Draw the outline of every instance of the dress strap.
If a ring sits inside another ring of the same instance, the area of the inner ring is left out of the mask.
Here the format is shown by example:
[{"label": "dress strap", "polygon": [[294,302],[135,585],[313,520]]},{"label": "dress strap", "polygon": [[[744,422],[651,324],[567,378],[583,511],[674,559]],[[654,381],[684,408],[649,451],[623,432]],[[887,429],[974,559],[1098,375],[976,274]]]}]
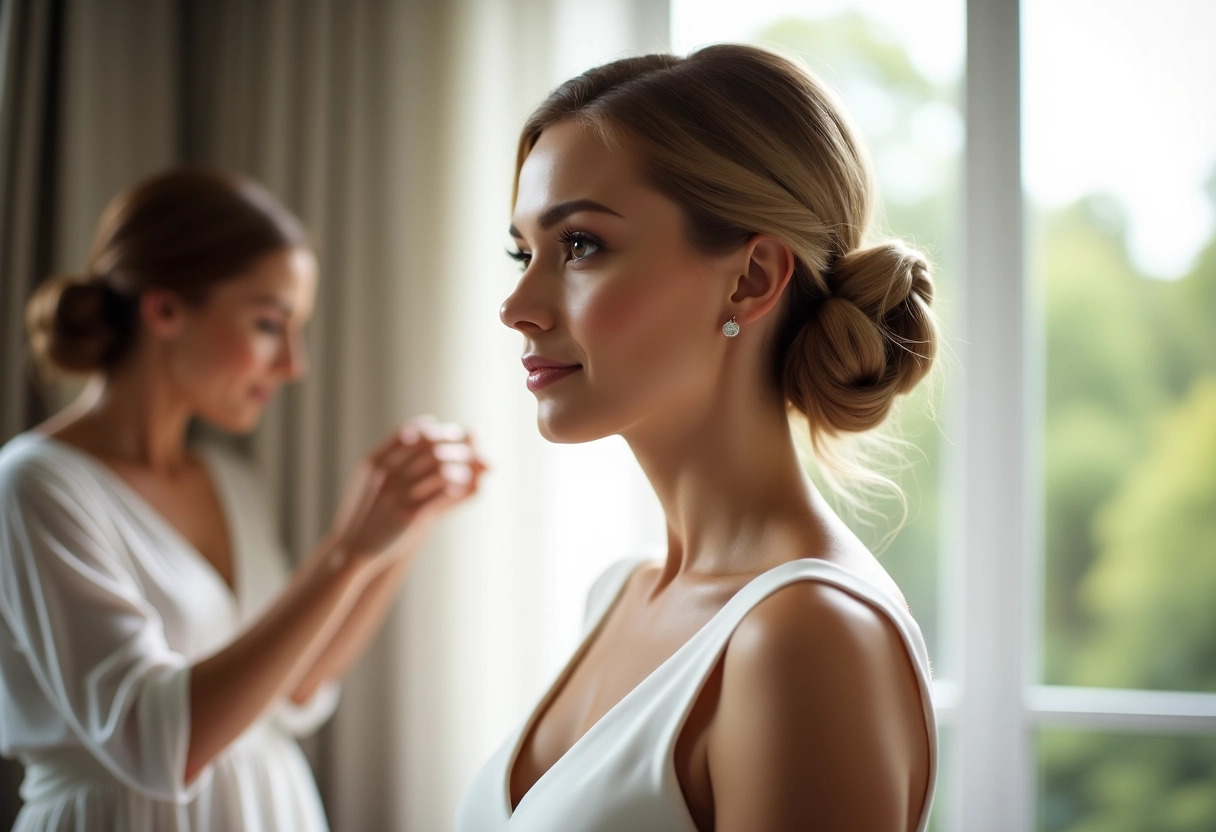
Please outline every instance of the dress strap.
[{"label": "dress strap", "polygon": [[[882,612],[896,627],[915,668],[929,743],[930,785],[935,781],[937,765],[937,728],[932,699],[931,670],[927,649],[919,627],[909,610],[884,590],[854,572],[819,558],[806,558],[785,563],[756,577],[735,594],[709,623],[678,651],[681,661],[670,661],[647,681],[655,690],[655,695],[673,704],[672,708],[652,708],[651,736],[659,737],[664,759],[670,759],[679,734],[705,682],[722,655],[739,624],[751,609],[779,589],[799,581],[812,580],[828,584],[854,595]],[[920,829],[929,810],[932,798],[932,787],[926,798]]]},{"label": "dress strap", "polygon": [[820,558],[805,558],[782,564],[756,577],[733,596],[700,635],[706,636],[703,647],[716,657],[725,646],[744,617],[757,605],[770,595],[784,587],[800,581],[812,580],[832,585],[857,597],[883,612],[893,623],[903,640],[914,662],[928,681],[929,658],[922,634],[909,610],[881,588],[852,571]]},{"label": "dress strap", "polygon": [[628,557],[617,561],[610,565],[595,581],[588,592],[584,618],[583,633],[585,635],[595,628],[610,608],[636,569],[649,559],[643,557]]}]

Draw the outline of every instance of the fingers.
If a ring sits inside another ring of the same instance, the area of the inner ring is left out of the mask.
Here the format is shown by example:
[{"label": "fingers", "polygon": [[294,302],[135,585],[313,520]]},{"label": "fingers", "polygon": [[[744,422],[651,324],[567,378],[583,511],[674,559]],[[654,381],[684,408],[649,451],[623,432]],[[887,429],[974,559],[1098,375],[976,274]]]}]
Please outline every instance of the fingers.
[{"label": "fingers", "polygon": [[435,517],[477,492],[479,479],[488,468],[475,449],[472,437],[460,425],[440,423],[431,417],[420,417],[400,426],[366,456],[350,481],[334,521],[332,536],[354,551],[373,554],[386,551],[418,520],[424,521],[418,528],[421,533]]},{"label": "fingers", "polygon": [[448,488],[449,483],[442,472],[437,471],[429,476],[415,483],[402,494],[404,498],[401,502],[401,507],[409,511],[417,511]]},{"label": "fingers", "polygon": [[450,506],[468,497],[475,488],[475,476],[469,466],[454,464],[441,464],[426,476],[412,481],[402,482],[396,490],[395,503],[406,519],[412,516]]},{"label": "fingers", "polygon": [[379,463],[405,444],[412,444],[420,434],[422,427],[431,423],[432,418],[424,416],[403,424],[392,431],[381,443],[372,450],[368,457],[373,463]]},{"label": "fingers", "polygon": [[461,443],[443,443],[441,444],[420,446],[403,456],[397,468],[411,475],[434,468],[436,464],[447,463],[472,466],[477,455],[469,445]]},{"label": "fingers", "polygon": [[456,481],[437,474],[417,490],[422,497],[410,507],[415,516],[427,515],[435,516],[443,513],[476,494],[478,489],[478,480],[474,477],[461,481]]},{"label": "fingers", "polygon": [[442,467],[448,480],[457,485],[464,485],[488,468],[473,446],[473,440],[466,430],[458,425],[415,420],[399,432],[397,441],[385,448],[379,459],[380,466],[391,476],[411,481],[418,481],[432,475]]},{"label": "fingers", "polygon": [[452,463],[433,460],[430,468],[409,475],[399,472],[393,479],[390,486],[399,496],[399,502],[406,505],[424,502],[438,492],[443,491],[455,496],[463,496],[480,476],[472,466],[462,463]]},{"label": "fingers", "polygon": [[388,438],[369,455],[368,461],[380,476],[381,488],[393,493],[393,502],[406,513],[419,512],[423,507],[436,508],[453,505],[476,493],[480,477],[488,468],[473,446],[473,439],[465,429],[455,424],[438,422],[433,417],[423,416],[409,421],[391,433]]},{"label": "fingers", "polygon": [[431,475],[444,466],[452,466],[453,476],[467,478],[474,471],[484,470],[484,465],[470,446],[462,443],[448,443],[434,444],[420,441],[418,445],[408,449],[404,449],[386,460],[383,467],[386,476],[398,479],[408,484]]},{"label": "fingers", "polygon": [[452,433],[450,429],[457,426],[441,425],[431,416],[426,415],[415,418],[397,427],[377,446],[368,454],[368,461],[375,465],[380,465],[404,448],[412,447],[422,438],[435,440],[441,438],[441,434]]},{"label": "fingers", "polygon": [[383,462],[402,450],[421,444],[460,443],[470,444],[471,440],[467,431],[459,425],[448,423],[439,423],[431,417],[419,417],[404,424],[392,432],[368,457],[375,462]]}]

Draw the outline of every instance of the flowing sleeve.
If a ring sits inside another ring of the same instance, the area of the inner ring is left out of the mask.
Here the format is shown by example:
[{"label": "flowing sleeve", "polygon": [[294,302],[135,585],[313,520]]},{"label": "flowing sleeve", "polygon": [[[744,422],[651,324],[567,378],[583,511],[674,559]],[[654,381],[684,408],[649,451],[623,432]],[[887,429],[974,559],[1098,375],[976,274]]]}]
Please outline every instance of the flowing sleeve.
[{"label": "flowing sleeve", "polygon": [[276,705],[273,718],[281,728],[296,737],[305,737],[317,731],[334,713],[340,698],[341,687],[338,682],[330,680],[321,685],[305,703],[296,703],[286,698]]},{"label": "flowing sleeve", "polygon": [[44,696],[62,716],[81,743],[123,784],[154,799],[185,802],[194,791],[183,783],[189,741],[189,663],[167,645],[160,616],[143,595],[127,559],[134,556],[112,519],[82,496],[78,486],[46,460],[22,459],[0,470],[0,613]]}]

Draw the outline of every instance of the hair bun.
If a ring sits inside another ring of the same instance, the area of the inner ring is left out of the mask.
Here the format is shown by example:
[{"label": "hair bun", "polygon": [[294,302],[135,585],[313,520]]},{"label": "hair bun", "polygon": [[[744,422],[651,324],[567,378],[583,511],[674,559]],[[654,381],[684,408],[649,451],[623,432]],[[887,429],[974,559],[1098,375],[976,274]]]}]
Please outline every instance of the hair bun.
[{"label": "hair bun", "polygon": [[927,303],[931,303],[933,290],[928,261],[921,253],[896,240],[849,252],[837,259],[826,279],[834,295],[848,299],[868,313],[880,318],[906,301],[911,294],[916,293]]},{"label": "hair bun", "polygon": [[43,366],[71,373],[88,373],[104,368],[113,354],[125,345],[119,343],[121,333],[128,329],[121,318],[127,313],[125,300],[99,276],[92,274],[53,277],[40,285],[27,306],[26,320],[30,343],[35,359]]},{"label": "hair bun", "polygon": [[787,354],[784,372],[785,389],[792,403],[810,417],[812,424],[831,433],[864,431],[879,425],[887,415],[897,395],[908,392],[927,374],[937,350],[937,330],[930,308],[934,289],[925,257],[897,240],[846,253],[835,262],[825,277],[830,294],[819,303],[795,337]]}]

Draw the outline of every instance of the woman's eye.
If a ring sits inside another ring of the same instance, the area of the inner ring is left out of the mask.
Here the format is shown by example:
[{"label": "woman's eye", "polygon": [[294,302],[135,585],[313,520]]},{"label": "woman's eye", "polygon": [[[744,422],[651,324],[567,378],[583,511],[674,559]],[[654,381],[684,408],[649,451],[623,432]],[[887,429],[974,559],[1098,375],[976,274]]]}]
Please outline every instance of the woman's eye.
[{"label": "woman's eye", "polygon": [[582,259],[595,253],[600,248],[597,244],[586,238],[576,238],[570,242],[570,250],[572,259],[577,260]]},{"label": "woman's eye", "polygon": [[271,320],[262,320],[257,323],[257,328],[262,332],[269,335],[280,335],[283,331],[283,327],[281,323]]},{"label": "woman's eye", "polygon": [[583,232],[568,232],[561,235],[561,241],[567,248],[571,260],[578,261],[586,258],[600,251],[602,246],[596,239]]},{"label": "woman's eye", "polygon": [[521,250],[508,250],[507,252],[508,256],[520,264],[522,269],[526,269],[531,260],[531,252],[525,252]]}]

